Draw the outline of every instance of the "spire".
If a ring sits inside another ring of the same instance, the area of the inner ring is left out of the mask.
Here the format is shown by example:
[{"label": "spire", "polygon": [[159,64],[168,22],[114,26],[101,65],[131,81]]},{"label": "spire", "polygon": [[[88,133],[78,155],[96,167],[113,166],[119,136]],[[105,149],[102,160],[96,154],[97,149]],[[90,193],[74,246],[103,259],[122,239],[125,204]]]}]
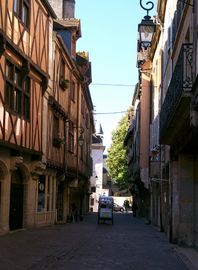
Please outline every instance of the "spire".
[{"label": "spire", "polygon": [[99,134],[103,135],[104,133],[101,125],[100,123]]},{"label": "spire", "polygon": [[99,136],[103,137],[104,134],[101,123],[100,122],[98,129],[96,131],[96,135]]}]

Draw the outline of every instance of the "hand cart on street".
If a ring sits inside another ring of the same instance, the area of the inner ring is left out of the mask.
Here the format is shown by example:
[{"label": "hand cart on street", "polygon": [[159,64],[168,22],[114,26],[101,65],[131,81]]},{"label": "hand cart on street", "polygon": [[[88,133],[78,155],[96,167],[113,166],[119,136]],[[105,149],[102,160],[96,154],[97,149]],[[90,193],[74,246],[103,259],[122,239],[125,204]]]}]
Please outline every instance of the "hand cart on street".
[{"label": "hand cart on street", "polygon": [[102,220],[104,224],[104,222],[107,220],[107,221],[111,221],[112,225],[113,223],[113,210],[114,202],[112,197],[110,196],[101,196],[99,197],[98,214],[98,225]]}]

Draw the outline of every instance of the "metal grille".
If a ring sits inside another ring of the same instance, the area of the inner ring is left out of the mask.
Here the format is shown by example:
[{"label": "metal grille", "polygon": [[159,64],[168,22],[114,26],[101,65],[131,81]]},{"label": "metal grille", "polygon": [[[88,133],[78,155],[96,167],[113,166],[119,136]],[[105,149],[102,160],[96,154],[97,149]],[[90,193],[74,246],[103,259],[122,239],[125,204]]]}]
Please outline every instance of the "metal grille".
[{"label": "metal grille", "polygon": [[191,44],[183,44],[174,70],[171,81],[166,94],[164,102],[162,105],[160,115],[160,137],[164,135],[163,134],[166,130],[170,121],[173,116],[180,101],[183,96],[184,98],[186,94],[192,91],[193,78],[192,75],[192,63],[193,49],[193,45]]}]

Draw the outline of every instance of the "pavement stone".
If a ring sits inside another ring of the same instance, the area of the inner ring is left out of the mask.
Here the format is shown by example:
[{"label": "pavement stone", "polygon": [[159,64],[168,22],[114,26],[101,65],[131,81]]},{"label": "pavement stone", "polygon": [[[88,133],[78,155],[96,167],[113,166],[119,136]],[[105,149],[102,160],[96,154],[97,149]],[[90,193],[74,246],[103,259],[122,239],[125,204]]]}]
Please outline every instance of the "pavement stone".
[{"label": "pavement stone", "polygon": [[181,247],[177,247],[176,249],[183,262],[187,265],[190,270],[198,270],[198,250],[191,248]]},{"label": "pavement stone", "polygon": [[[97,224],[97,214],[91,213],[85,217],[83,222],[56,225],[34,229],[20,231],[8,234],[0,237],[0,270],[41,270],[45,269],[68,270],[138,270],[183,270],[195,270],[190,267],[190,259],[187,260],[181,251],[177,246],[169,243],[164,233],[157,231],[151,226],[144,223],[142,219],[133,217],[131,213],[119,213],[114,215],[114,225],[107,222],[103,224]],[[193,254],[192,259],[197,257]]]}]

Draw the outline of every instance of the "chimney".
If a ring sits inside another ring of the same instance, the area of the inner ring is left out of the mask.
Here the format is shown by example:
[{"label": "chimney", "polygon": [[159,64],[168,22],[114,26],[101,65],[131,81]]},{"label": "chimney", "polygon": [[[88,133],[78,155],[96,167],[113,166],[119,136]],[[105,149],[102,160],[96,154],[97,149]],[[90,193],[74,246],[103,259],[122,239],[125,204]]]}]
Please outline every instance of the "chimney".
[{"label": "chimney", "polygon": [[66,18],[75,18],[75,0],[63,0],[63,19]]},{"label": "chimney", "polygon": [[75,17],[74,12],[75,14],[75,0],[48,0],[51,6],[56,14],[58,18],[58,19],[73,18]]},{"label": "chimney", "polygon": [[61,19],[63,15],[63,0],[48,0],[48,1],[56,14],[59,20],[60,19]]}]

